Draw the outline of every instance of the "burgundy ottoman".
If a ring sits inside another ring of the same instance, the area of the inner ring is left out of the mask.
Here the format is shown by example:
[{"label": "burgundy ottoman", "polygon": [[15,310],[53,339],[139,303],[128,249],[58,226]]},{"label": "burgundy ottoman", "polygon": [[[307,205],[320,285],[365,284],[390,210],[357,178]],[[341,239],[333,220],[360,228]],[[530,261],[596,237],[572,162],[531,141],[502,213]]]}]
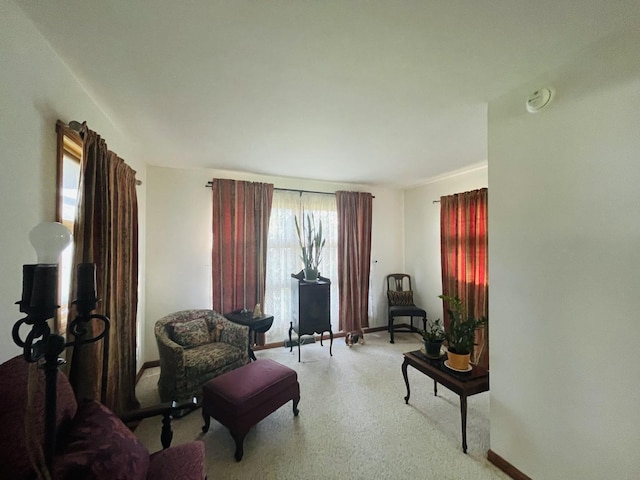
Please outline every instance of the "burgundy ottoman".
[{"label": "burgundy ottoman", "polygon": [[207,432],[210,426],[210,416],[228,428],[236,444],[235,459],[241,461],[243,454],[243,441],[250,428],[292,399],[294,416],[298,415],[298,403],[300,399],[300,391],[296,371],[269,359],[260,359],[214,378],[203,386],[202,413],[204,421],[203,432]]}]

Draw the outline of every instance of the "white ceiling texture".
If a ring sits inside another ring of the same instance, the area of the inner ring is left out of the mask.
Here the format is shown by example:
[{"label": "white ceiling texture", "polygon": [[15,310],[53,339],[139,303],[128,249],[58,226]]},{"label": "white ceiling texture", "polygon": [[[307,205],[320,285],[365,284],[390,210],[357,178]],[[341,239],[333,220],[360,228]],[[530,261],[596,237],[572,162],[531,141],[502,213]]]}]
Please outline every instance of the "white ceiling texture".
[{"label": "white ceiling texture", "polygon": [[487,102],[529,81],[607,36],[640,24],[640,0],[129,0],[15,0],[117,128],[135,140],[149,165],[199,167],[321,180],[407,187],[449,173],[487,162]]}]

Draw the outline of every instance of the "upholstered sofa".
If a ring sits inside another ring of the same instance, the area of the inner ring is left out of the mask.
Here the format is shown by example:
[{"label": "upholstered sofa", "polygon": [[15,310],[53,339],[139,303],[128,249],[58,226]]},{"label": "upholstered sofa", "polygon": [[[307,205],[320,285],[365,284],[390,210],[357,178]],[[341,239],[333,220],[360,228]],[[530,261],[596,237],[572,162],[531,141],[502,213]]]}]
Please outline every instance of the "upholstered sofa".
[{"label": "upholstered sofa", "polygon": [[[43,370],[32,364],[27,363],[22,356],[18,356],[0,365],[0,397],[2,404],[0,411],[0,423],[2,430],[0,437],[0,480],[22,480],[48,477],[42,470],[49,471],[51,480],[68,479],[142,479],[201,480],[205,478],[204,465],[204,444],[199,440],[167,448],[158,452],[151,454],[119,418],[103,405],[95,401],[83,401],[78,404],[66,376],[60,372],[57,376],[56,429],[56,452],[48,466],[41,451],[44,447],[44,425],[45,395]],[[158,433],[161,429],[161,418],[158,416]]]},{"label": "upholstered sofa", "polygon": [[161,372],[158,384],[159,394],[162,401],[182,400],[192,397],[202,398],[202,388],[207,381],[221,374],[246,364],[249,360],[249,327],[233,323],[213,310],[199,309],[179,311],[168,315],[155,322],[155,335],[159,351]]}]

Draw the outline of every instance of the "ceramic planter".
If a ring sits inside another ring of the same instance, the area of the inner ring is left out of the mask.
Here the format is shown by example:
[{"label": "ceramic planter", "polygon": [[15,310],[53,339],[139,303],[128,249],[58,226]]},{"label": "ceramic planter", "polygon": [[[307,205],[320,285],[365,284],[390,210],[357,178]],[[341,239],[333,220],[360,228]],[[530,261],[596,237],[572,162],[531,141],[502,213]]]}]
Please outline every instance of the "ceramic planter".
[{"label": "ceramic planter", "polygon": [[453,352],[449,350],[447,353],[447,357],[449,365],[454,369],[463,371],[468,369],[470,360],[470,354],[461,355]]}]

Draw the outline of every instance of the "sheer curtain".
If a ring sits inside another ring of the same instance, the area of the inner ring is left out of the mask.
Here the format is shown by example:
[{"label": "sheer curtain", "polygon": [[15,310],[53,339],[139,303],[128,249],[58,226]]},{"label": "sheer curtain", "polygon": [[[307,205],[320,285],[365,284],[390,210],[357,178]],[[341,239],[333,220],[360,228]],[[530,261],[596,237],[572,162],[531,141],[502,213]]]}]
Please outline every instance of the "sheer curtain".
[{"label": "sheer curtain", "polygon": [[317,223],[321,219],[326,243],[319,269],[321,276],[331,279],[331,320],[333,333],[338,332],[338,236],[336,198],[332,195],[280,190],[274,190],[267,246],[266,289],[264,311],[275,316],[273,325],[266,335],[267,343],[280,342],[288,338],[288,330],[292,316],[291,307],[291,274],[302,270],[302,263],[300,259],[300,250],[293,217],[301,218],[309,214],[313,214]]}]

